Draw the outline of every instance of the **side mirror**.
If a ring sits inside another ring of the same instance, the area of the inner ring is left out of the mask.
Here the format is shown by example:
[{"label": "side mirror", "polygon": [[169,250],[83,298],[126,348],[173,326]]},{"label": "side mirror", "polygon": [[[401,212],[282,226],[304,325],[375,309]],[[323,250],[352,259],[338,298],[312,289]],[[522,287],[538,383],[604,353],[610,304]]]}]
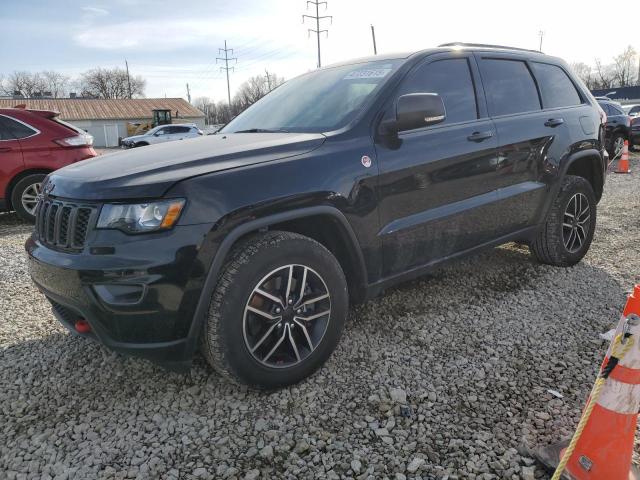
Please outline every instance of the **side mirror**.
[{"label": "side mirror", "polygon": [[398,132],[421,128],[443,122],[446,118],[446,113],[444,104],[441,97],[435,93],[415,93],[400,96],[397,101],[396,108],[396,116],[395,121],[385,122],[384,129],[388,131]]}]

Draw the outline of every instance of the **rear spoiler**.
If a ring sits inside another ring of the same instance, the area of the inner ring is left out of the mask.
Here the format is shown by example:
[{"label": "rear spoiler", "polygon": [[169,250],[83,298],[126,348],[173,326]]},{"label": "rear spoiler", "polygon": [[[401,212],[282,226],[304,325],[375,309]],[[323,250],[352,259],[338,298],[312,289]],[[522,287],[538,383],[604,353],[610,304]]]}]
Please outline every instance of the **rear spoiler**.
[{"label": "rear spoiler", "polygon": [[34,114],[50,119],[54,118],[60,115],[60,112],[54,111],[44,110],[28,109],[26,108],[26,104],[19,104],[14,106],[15,107],[13,108],[26,110]]}]

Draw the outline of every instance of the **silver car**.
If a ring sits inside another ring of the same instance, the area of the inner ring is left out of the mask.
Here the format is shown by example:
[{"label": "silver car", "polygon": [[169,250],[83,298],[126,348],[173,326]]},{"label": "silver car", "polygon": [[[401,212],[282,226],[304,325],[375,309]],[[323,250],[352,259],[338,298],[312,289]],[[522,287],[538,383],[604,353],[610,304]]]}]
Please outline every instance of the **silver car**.
[{"label": "silver car", "polygon": [[143,146],[168,142],[176,140],[182,140],[190,138],[194,138],[204,134],[195,124],[171,124],[169,125],[163,125],[155,127],[143,134],[124,138],[121,142],[123,147],[128,148]]}]

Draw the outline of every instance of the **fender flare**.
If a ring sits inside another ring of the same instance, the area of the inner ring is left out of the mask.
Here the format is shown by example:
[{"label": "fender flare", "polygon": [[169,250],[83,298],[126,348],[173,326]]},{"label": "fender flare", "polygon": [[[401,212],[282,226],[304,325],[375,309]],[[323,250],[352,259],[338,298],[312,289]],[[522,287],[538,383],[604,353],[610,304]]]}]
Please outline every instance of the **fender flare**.
[{"label": "fender flare", "polygon": [[595,181],[601,182],[602,186],[599,194],[595,191],[597,199],[601,196],[604,184],[604,178],[606,166],[604,166],[601,153],[597,150],[593,148],[589,148],[572,154],[566,161],[562,163],[558,171],[557,178],[550,190],[549,194],[544,204],[543,210],[538,223],[543,223],[547,216],[553,202],[558,194],[561,186],[562,180],[566,175],[568,170],[572,164],[581,159],[590,157],[596,159],[600,159],[600,165],[597,164],[598,160],[594,160],[592,166],[596,175]]},{"label": "fender flare", "polygon": [[292,210],[271,215],[247,222],[237,226],[225,236],[218,249],[211,264],[199,298],[187,337],[186,350],[188,358],[192,358],[205,321],[211,298],[226,258],[231,249],[238,239],[247,234],[275,224],[317,215],[329,215],[339,222],[350,241],[349,249],[354,253],[358,268],[357,275],[362,278],[364,288],[366,288],[367,276],[364,258],[355,234],[343,213],[335,207],[327,206],[316,206]]}]

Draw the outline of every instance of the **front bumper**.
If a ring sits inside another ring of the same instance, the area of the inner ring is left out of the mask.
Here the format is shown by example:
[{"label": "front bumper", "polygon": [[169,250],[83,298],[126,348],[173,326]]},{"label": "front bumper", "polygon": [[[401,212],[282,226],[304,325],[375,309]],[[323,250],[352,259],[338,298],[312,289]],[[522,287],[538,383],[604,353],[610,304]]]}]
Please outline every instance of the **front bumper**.
[{"label": "front bumper", "polygon": [[62,324],[75,333],[74,323],[80,319],[87,320],[92,332],[81,334],[95,339],[116,351],[146,358],[175,370],[183,370],[189,367],[196,343],[191,326],[211,259],[201,246],[212,225],[177,226],[169,232],[129,236],[117,231],[97,231],[92,243],[80,253],[67,253],[54,250],[45,245],[34,235],[27,240],[28,266],[33,281],[52,304],[54,314]]}]

